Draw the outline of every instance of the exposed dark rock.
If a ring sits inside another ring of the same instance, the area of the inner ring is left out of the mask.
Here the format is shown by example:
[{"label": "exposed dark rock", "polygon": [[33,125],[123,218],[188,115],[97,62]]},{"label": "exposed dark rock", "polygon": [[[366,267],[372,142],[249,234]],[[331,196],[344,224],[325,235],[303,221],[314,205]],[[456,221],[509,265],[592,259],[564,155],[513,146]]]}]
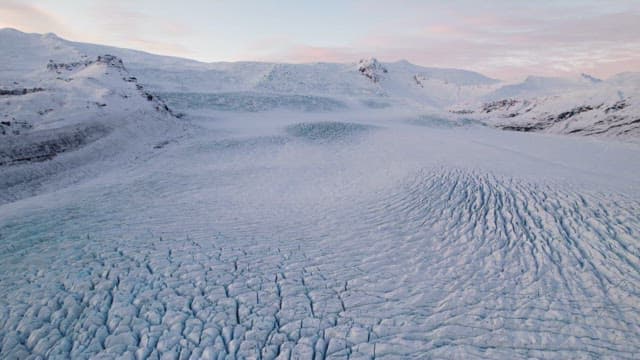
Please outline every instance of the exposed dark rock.
[{"label": "exposed dark rock", "polygon": [[603,80],[600,79],[585,73],[582,73],[581,76],[584,79],[592,83],[601,83]]},{"label": "exposed dark rock", "polygon": [[595,109],[591,106],[585,105],[587,106],[580,106],[573,109],[572,110],[561,113],[556,117],[559,121],[568,119],[578,114],[589,111]]},{"label": "exposed dark rock", "polygon": [[125,70],[124,64],[122,60],[122,59],[113,55],[106,54],[104,55],[98,56],[96,62],[99,63],[103,63],[111,67],[120,69]]},{"label": "exposed dark rock", "polygon": [[54,71],[60,75],[63,71],[73,71],[78,69],[87,67],[95,63],[100,63],[105,64],[109,67],[124,71],[126,71],[123,61],[119,58],[112,55],[106,54],[97,57],[96,60],[87,60],[75,62],[67,63],[57,63],[52,60],[51,59],[47,65],[47,69],[50,71]]},{"label": "exposed dark rock", "polygon": [[473,114],[474,112],[473,110],[467,109],[462,109],[458,110],[450,110],[449,112],[451,113],[464,115],[465,114]]},{"label": "exposed dark rock", "polygon": [[423,88],[424,88],[424,85],[421,80],[418,76],[419,75],[414,75],[413,78],[417,85]]},{"label": "exposed dark rock", "polygon": [[54,111],[54,109],[50,108],[49,108],[42,110],[37,110],[38,114],[42,116],[50,112]]},{"label": "exposed dark rock", "polygon": [[611,112],[613,112],[621,110],[627,107],[628,105],[625,98],[608,107],[604,110],[607,114]]},{"label": "exposed dark rock", "polygon": [[535,123],[537,124],[514,125],[497,125],[497,127],[503,130],[513,131],[528,132],[532,132],[544,130],[546,128],[543,124],[539,123]]},{"label": "exposed dark rock", "polygon": [[375,83],[379,82],[382,74],[386,74],[388,71],[378,60],[374,58],[368,59],[363,59],[359,61],[358,66],[358,70],[361,74],[365,76],[371,80]]},{"label": "exposed dark rock", "polygon": [[13,117],[11,121],[6,120],[0,122],[0,135],[20,135],[21,130],[27,130],[32,128],[31,124],[24,121],[16,121]]},{"label": "exposed dark rock", "polygon": [[47,69],[50,71],[54,71],[60,75],[63,71],[71,71],[91,65],[94,62],[89,60],[67,63],[56,63],[52,60],[49,60],[49,62],[47,65]]},{"label": "exposed dark rock", "polygon": [[15,96],[24,95],[37,92],[44,91],[44,89],[39,87],[35,87],[37,88],[32,88],[10,89],[0,89],[0,96],[4,95],[5,96]]},{"label": "exposed dark rock", "polygon": [[153,146],[153,149],[161,149],[170,143],[170,141],[169,140],[165,140]]},{"label": "exposed dark rock", "polygon": [[487,103],[484,104],[481,110],[482,112],[486,113],[490,113],[494,111],[501,110],[507,110],[512,107],[520,103],[520,101],[513,99],[503,99],[505,100],[500,100]]}]

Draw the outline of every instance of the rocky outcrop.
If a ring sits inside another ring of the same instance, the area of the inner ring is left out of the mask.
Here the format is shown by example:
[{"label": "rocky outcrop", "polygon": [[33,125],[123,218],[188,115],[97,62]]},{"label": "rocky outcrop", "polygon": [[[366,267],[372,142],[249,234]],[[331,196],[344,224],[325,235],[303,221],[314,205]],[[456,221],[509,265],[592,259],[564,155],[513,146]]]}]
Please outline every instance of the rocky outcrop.
[{"label": "rocky outcrop", "polygon": [[37,92],[44,91],[44,89],[40,87],[35,87],[33,88],[29,88],[7,89],[0,89],[0,96],[15,96],[24,95]]},{"label": "rocky outcrop", "polygon": [[578,114],[589,111],[594,110],[594,108],[600,108],[602,105],[594,107],[594,106],[585,105],[583,106],[579,106],[567,111],[561,113],[557,116],[557,120],[560,121],[568,119]]},{"label": "rocky outcrop", "polygon": [[481,112],[486,113],[490,113],[496,111],[501,111],[508,110],[517,105],[521,103],[521,101],[514,99],[505,99],[486,103],[482,106]]},{"label": "rocky outcrop", "polygon": [[84,68],[88,67],[93,64],[103,64],[111,68],[117,69],[123,71],[127,71],[121,58],[113,55],[106,54],[98,56],[95,60],[91,60],[87,59],[80,61],[64,63],[57,63],[52,60],[51,59],[47,65],[47,68],[49,71],[53,71],[61,75],[63,71],[75,71]]},{"label": "rocky outcrop", "polygon": [[357,70],[363,75],[368,78],[375,83],[379,82],[382,77],[382,75],[388,73],[388,71],[377,59],[373,58],[367,59],[361,59],[358,63]]},{"label": "rocky outcrop", "polygon": [[104,55],[98,56],[95,62],[105,64],[110,67],[117,68],[122,70],[126,70],[123,61],[118,57],[112,55],[106,54]]},{"label": "rocky outcrop", "polygon": [[[130,83],[134,83],[137,90],[141,96],[149,101],[154,103],[154,107],[157,111],[170,114],[169,115],[175,116],[168,105],[145,89],[143,85],[138,83],[138,79],[134,76],[131,76],[126,68],[122,59],[116,56],[108,54],[97,56],[96,60],[90,60],[86,59],[81,61],[66,63],[57,63],[51,60],[50,61],[47,66],[48,70],[61,74],[64,72],[68,72],[77,71],[95,64],[104,65],[107,69],[116,70],[122,76],[122,80]],[[98,106],[103,107],[108,105],[105,103],[99,103]],[[63,79],[69,81],[73,78]]]},{"label": "rocky outcrop", "polygon": [[47,70],[55,72],[58,74],[62,74],[63,71],[67,71],[67,72],[76,70],[87,67],[96,61],[88,60],[65,63],[57,63],[50,59],[47,65]]},{"label": "rocky outcrop", "polygon": [[622,110],[628,106],[629,105],[627,101],[627,99],[623,99],[606,108],[604,111],[608,114],[611,112],[616,112]]}]

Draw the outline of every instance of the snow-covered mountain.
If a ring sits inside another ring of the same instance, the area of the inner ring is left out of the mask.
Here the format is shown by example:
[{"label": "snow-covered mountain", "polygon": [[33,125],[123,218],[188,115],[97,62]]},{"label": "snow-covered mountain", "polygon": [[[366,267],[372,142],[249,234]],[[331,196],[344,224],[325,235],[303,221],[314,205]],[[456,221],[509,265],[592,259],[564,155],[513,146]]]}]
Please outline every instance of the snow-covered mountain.
[{"label": "snow-covered mountain", "polygon": [[84,125],[108,118],[113,121],[133,116],[130,114],[172,115],[170,109],[161,101],[145,90],[143,86],[137,83],[137,79],[129,74],[120,58],[106,54],[90,60],[85,56],[79,61],[64,63],[50,62],[43,65],[41,70],[31,73],[31,78],[25,78],[24,82],[14,81],[3,87],[3,105],[0,109],[0,135],[18,135],[42,130]]},{"label": "snow-covered mountain", "polygon": [[494,91],[483,96],[482,98],[488,101],[495,100],[499,100],[507,98],[528,98],[540,96],[546,96],[587,89],[592,87],[602,81],[587,74],[581,74],[579,77],[571,78],[529,76],[523,81],[519,83],[503,85]]},{"label": "snow-covered mountain", "polygon": [[[519,85],[509,87],[510,96],[472,105],[458,105],[451,108],[451,112],[462,116],[481,120],[485,123],[503,129],[530,132],[540,132],[602,137],[635,141],[640,140],[640,73],[626,73],[601,81],[585,76],[579,81],[544,81],[544,90],[540,87],[527,87],[532,84],[531,78]],[[531,92],[518,93],[511,90],[529,88]],[[502,94],[503,87],[491,95]]]},{"label": "snow-covered mountain", "polygon": [[[165,103],[145,89],[129,72],[120,58],[108,54],[91,58],[85,55],[71,62],[56,62],[52,60],[28,71],[22,72],[27,68],[16,66],[3,68],[3,76],[0,80],[0,165],[3,169],[0,184],[3,189],[0,202],[24,196],[24,190],[33,191],[39,179],[55,177],[70,168],[85,167],[88,174],[103,161],[124,153],[135,154],[137,150],[149,148],[180,135],[182,127],[176,117]],[[6,73],[14,73],[10,80],[6,79]],[[38,164],[38,171],[27,165]],[[32,60],[27,57],[17,56],[22,59]]]},{"label": "snow-covered mountain", "polygon": [[354,107],[377,108],[398,105],[409,105],[419,108],[436,108],[462,101],[471,99],[494,90],[498,81],[473,72],[461,70],[426,68],[414,65],[404,61],[392,63],[382,63],[372,57],[353,64],[321,63],[301,64],[254,63],[250,62],[202,64],[198,67],[168,69],[149,65],[135,70],[150,88],[160,92],[229,93],[239,92],[307,95],[329,97],[343,101]]},{"label": "snow-covered mountain", "polygon": [[190,60],[153,55],[138,51],[68,41],[51,34],[27,34],[11,29],[0,30],[0,45],[3,49],[0,60],[5,66],[0,73],[0,79],[18,79],[40,68],[41,64],[53,60],[57,62],[72,62],[84,58],[93,58],[102,54],[111,54],[124,59],[128,67],[144,85],[157,92],[227,93],[248,92],[308,95],[338,98],[352,105],[361,105],[365,107],[383,107],[398,104],[409,104],[419,107],[440,107],[471,99],[496,89],[498,81],[474,72],[452,69],[425,68],[403,61],[383,64],[372,58],[353,64],[316,63],[312,64],[289,64],[248,62],[228,63],[202,63]]},{"label": "snow-covered mountain", "polygon": [[[585,74],[574,78],[527,77],[522,83],[504,83],[471,71],[422,67],[403,61],[384,63],[372,58],[349,64],[329,63],[293,64],[249,62],[223,63],[204,63],[191,60],[150,54],[140,51],[67,41],[52,34],[27,34],[11,29],[2,29],[0,33],[0,62],[4,65],[0,70],[0,84],[3,90],[40,88],[43,65],[51,61],[55,63],[76,63],[109,53],[122,59],[139,86],[163,99],[178,111],[205,112],[217,111],[250,112],[284,109],[293,111],[316,112],[359,110],[401,109],[405,111],[451,114],[478,119],[485,123],[502,129],[613,137],[631,140],[637,139],[637,126],[639,90],[637,73],[620,74],[604,81]],[[15,112],[15,108],[7,108],[4,115]],[[17,122],[26,121],[22,114]]]}]

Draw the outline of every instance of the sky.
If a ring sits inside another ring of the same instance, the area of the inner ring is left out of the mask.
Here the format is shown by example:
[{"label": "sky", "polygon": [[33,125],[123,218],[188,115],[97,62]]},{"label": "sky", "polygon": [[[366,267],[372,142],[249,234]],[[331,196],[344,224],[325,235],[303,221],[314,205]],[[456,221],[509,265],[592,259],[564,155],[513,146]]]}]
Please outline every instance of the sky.
[{"label": "sky", "polygon": [[527,75],[564,76],[586,73],[605,78],[623,71],[640,71],[640,0],[483,0],[451,0],[447,1],[415,0],[183,0],[179,1],[141,0],[0,0],[0,28],[9,27],[28,32],[53,33],[70,40],[132,48],[160,54],[184,57],[205,61],[236,61],[247,60],[289,62],[353,62],[364,57],[375,57],[382,61],[407,60],[418,65],[469,69],[500,79],[519,79]]}]

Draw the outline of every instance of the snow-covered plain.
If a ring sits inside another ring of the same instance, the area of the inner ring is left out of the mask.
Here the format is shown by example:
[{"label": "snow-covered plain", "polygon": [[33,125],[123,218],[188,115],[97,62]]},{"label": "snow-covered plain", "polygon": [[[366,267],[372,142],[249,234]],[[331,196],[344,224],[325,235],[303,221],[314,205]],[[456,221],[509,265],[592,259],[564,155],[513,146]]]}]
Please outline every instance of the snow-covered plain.
[{"label": "snow-covered plain", "polygon": [[[338,99],[322,93],[264,92],[255,88],[202,92],[194,82],[182,90],[147,82],[131,67],[123,74],[97,61],[66,75],[69,82],[11,70],[2,75],[22,84],[38,78],[44,91],[2,99],[5,112],[24,115],[52,93],[63,94],[52,112],[28,120],[34,127],[0,139],[19,142],[23,134],[37,139],[83,125],[82,114],[108,132],[44,161],[22,161],[0,167],[0,358],[260,358],[264,359],[379,358],[637,358],[640,348],[640,147],[633,143],[593,138],[500,131],[476,121],[433,114],[433,101],[411,108],[394,96],[367,97],[361,92]],[[181,119],[177,119],[128,80],[137,75],[144,88],[153,88]],[[77,83],[92,90],[89,101],[107,104],[85,108],[84,96],[67,87]],[[365,106],[373,101],[386,101],[390,106]],[[354,76],[370,79],[356,67]]]}]

